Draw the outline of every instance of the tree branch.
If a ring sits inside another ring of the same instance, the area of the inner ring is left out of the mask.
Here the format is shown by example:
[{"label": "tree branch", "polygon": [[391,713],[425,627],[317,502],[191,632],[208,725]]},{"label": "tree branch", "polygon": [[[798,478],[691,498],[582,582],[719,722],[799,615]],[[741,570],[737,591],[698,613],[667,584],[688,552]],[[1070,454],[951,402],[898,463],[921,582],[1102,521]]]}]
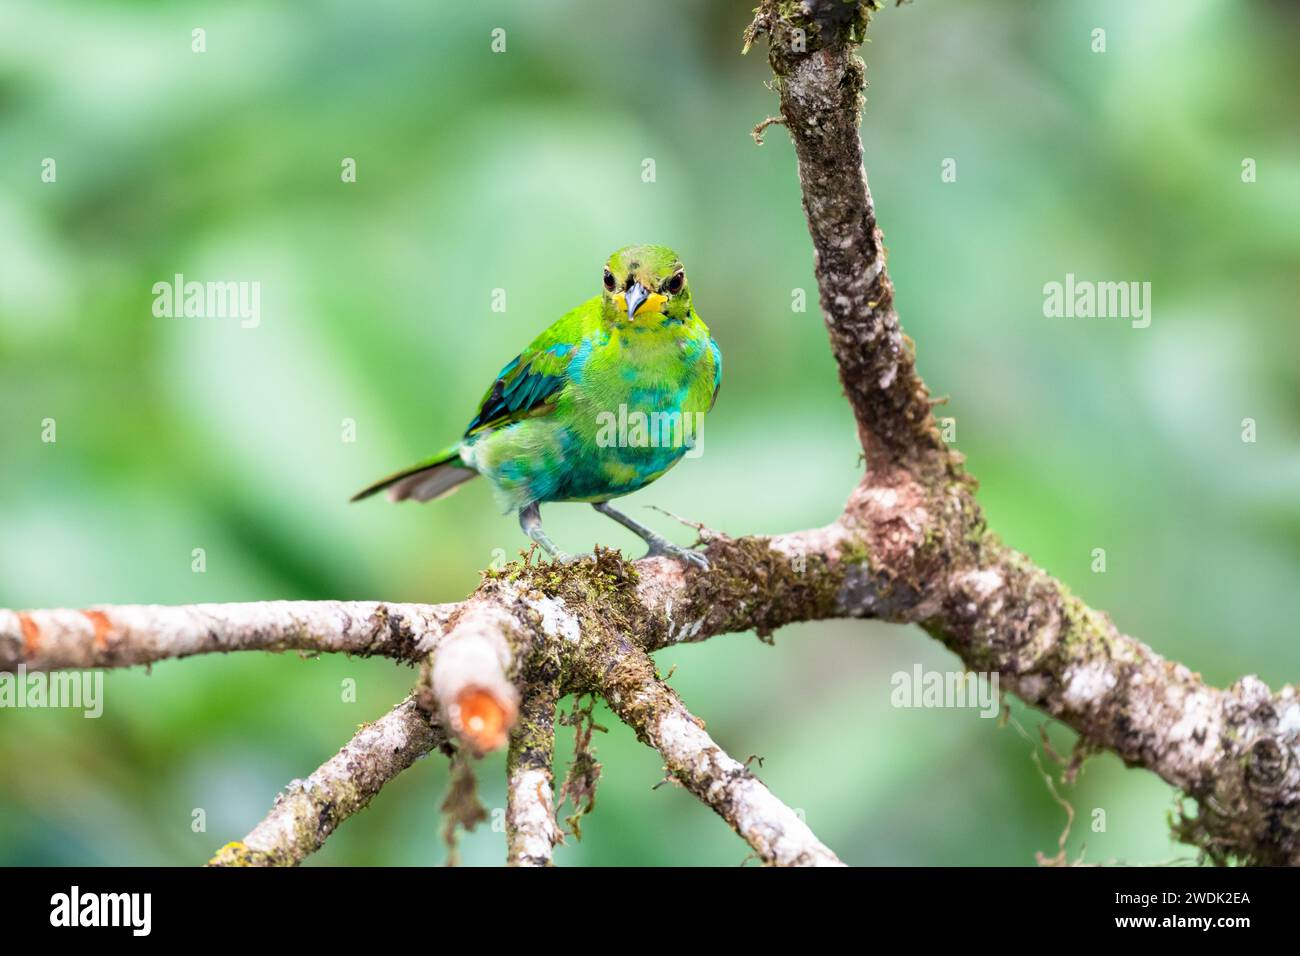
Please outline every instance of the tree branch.
[{"label": "tree branch", "polygon": [[764,0],[747,32],[747,45],[765,32],[785,126],[794,141],[823,310],[842,381],[858,422],[868,470],[844,517],[865,532],[875,579],[872,593],[896,596],[886,619],[918,622],[954,649],[971,669],[996,670],[1027,701],[1063,719],[1090,747],[1112,749],[1128,762],[1147,767],[1200,801],[1200,816],[1183,822],[1179,832],[1221,863],[1231,857],[1251,862],[1300,864],[1300,706],[1290,685],[1273,696],[1258,679],[1246,677],[1227,692],[1206,688],[1198,676],[1118,632],[1106,617],[1088,608],[1059,583],[988,533],[960,455],[944,446],[934,421],[927,389],[916,372],[911,344],[899,327],[858,135],[866,68],[853,51],[880,0],[862,0],[855,5],[819,0],[794,5]]},{"label": "tree branch", "polygon": [[[865,483],[853,493],[841,518],[825,528],[770,537],[712,537],[706,548],[713,570],[698,574],[660,557],[629,563],[613,552],[599,550],[595,559],[566,569],[515,565],[487,580],[453,615],[510,636],[511,682],[542,649],[558,655],[566,692],[602,689],[599,674],[617,668],[620,657],[749,629],[765,635],[790,622],[838,617],[870,617],[901,623],[919,623],[955,651],[970,669],[999,673],[1005,686],[1078,731],[1085,749],[1110,749],[1132,764],[1147,767],[1200,802],[1200,814],[1181,823],[1179,831],[1217,859],[1298,863],[1295,808],[1300,805],[1297,752],[1300,700],[1290,685],[1273,695],[1256,678],[1245,678],[1227,692],[1205,686],[1199,677],[1120,632],[1029,560],[980,533],[969,543],[946,524],[967,512],[932,509],[933,500],[902,480],[895,489]],[[165,635],[151,640],[165,658]],[[443,621],[451,617],[440,607],[427,609]]]},{"label": "tree branch", "polygon": [[1177,836],[1203,849],[1216,862],[1242,861],[1274,865],[1300,865],[1300,694],[1289,684],[1275,694],[1255,676],[1246,676],[1224,691],[1209,686],[1186,666],[1168,660],[1117,629],[1107,616],[1090,608],[1057,581],[1016,552],[986,542],[977,564],[952,570],[939,590],[943,604],[923,625],[961,656],[972,670],[998,671],[1007,689],[1076,730],[1087,750],[1111,750],[1129,765],[1145,767],[1199,801],[1199,814],[1176,821]]},{"label": "tree branch", "polygon": [[614,712],[663,757],[666,769],[675,779],[720,815],[750,846],[763,863],[780,866],[843,866],[835,854],[818,840],[799,816],[775,797],[747,767],[724,752],[705,731],[703,722],[688,711],[674,691],[658,678],[650,656],[631,648],[611,648],[607,658],[614,666],[601,671],[602,694]]},{"label": "tree branch", "polygon": [[[900,466],[927,478],[960,475],[960,457],[946,447],[933,420],[928,390],[916,372],[913,345],[902,333],[894,305],[894,290],[886,268],[884,244],[866,178],[858,127],[864,100],[865,66],[851,50],[861,40],[870,13],[881,5],[875,0],[854,4],[831,0],[793,4],[764,0],[747,35],[747,44],[762,32],[769,35],[769,61],[775,74],[782,122],[794,143],[806,219],[813,243],[820,302],[844,389],[855,414],[869,467],[884,472]],[[801,12],[783,17],[782,7]]]},{"label": "tree branch", "polygon": [[376,722],[363,726],[348,744],[303,781],[293,781],[277,797],[271,812],[241,841],[225,844],[210,861],[209,866],[294,866],[319,848],[341,822],[367,806],[374,795],[391,779],[432,750],[446,743],[445,735],[417,705],[412,694]]},{"label": "tree branch", "polygon": [[246,650],[274,651],[341,652],[361,656],[379,655],[409,662],[419,662],[433,649],[457,605],[437,605],[334,601],[280,602],[206,604],[172,607],[152,605],[102,607],[83,610],[0,611],[0,672],[14,672],[21,665],[30,671],[70,668],[108,668],[133,666],[206,653]]},{"label": "tree branch", "polygon": [[511,728],[507,761],[507,805],[506,816],[508,864],[512,866],[552,866],[552,848],[561,841],[553,803],[555,734],[554,725],[558,695],[557,674],[525,686],[518,722]]}]

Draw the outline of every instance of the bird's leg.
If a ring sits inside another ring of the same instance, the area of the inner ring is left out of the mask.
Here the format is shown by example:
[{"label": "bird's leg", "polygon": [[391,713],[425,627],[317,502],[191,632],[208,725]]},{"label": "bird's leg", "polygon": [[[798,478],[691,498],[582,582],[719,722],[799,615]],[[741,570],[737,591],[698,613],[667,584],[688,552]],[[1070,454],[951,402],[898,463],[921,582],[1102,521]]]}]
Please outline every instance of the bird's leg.
[{"label": "bird's leg", "polygon": [[529,538],[535,542],[554,560],[567,562],[575,560],[563,551],[559,550],[543,529],[540,516],[540,508],[538,502],[533,502],[519,512],[519,520],[521,528]]},{"label": "bird's leg", "polygon": [[595,510],[609,517],[644,540],[649,547],[646,556],[665,556],[690,563],[706,570],[710,567],[706,557],[698,551],[680,547],[605,502],[592,503]]}]

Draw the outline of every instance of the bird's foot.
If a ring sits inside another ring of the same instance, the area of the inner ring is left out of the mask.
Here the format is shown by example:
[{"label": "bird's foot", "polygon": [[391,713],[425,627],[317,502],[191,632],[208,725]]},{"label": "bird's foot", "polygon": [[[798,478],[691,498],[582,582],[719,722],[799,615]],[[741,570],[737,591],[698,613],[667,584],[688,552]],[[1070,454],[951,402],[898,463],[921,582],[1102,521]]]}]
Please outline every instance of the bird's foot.
[{"label": "bird's foot", "polygon": [[659,536],[654,537],[648,540],[649,548],[645,557],[666,557],[693,565],[705,571],[710,570],[710,564],[706,556],[699,551],[679,546]]}]

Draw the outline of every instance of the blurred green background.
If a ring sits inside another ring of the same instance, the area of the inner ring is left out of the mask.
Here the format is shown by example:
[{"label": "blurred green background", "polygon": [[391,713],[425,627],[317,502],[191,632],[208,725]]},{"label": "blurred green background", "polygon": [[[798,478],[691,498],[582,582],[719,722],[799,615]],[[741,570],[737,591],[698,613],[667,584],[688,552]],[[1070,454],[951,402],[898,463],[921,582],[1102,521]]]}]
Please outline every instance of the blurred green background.
[{"label": "blurred green background", "polygon": [[[706,451],[627,503],[660,506],[734,533],[796,529],[832,520],[859,474],[854,434],[821,327],[791,147],[778,127],[756,148],[748,130],[776,107],[764,54],[738,55],[751,2],[250,3],[7,1],[0,23],[0,607],[340,598],[451,601],[466,594],[495,555],[516,553],[525,540],[480,483],[430,507],[345,503],[356,488],[456,437],[497,369],[559,313],[596,292],[604,256],[627,242],[667,242],[684,255],[700,309],[726,354],[725,388],[707,426]],[[1191,0],[1026,3],[923,0],[876,16],[868,58],[867,160],[905,328],[917,343],[921,372],[949,405],[992,526],[1139,638],[1221,684],[1253,671],[1274,686],[1300,678],[1300,441],[1298,13],[1295,3]],[[960,665],[919,630],[850,622],[789,627],[771,648],[744,634],[659,654],[686,700],[733,755],[762,754],[762,776],[849,863],[1025,865],[1054,848],[1064,821],[1020,735],[972,712],[891,708],[892,673]],[[242,654],[108,674],[104,718],[54,711],[0,711],[0,863],[196,864],[259,820],[284,782],[305,775],[407,691],[415,673],[384,662]],[[605,712],[598,810],[556,855],[561,864],[738,864],[747,848],[684,790],[659,788],[660,762]],[[1098,757],[1066,794],[1080,815],[1067,849],[1091,862],[1192,860],[1167,834],[1172,791],[1153,776]],[[404,774],[336,834],[311,864],[437,863],[446,858],[438,836],[447,762],[431,757]],[[1042,286],[1065,276],[1153,283],[1153,324],[1044,318]],[[152,316],[153,282],[188,278],[261,282],[261,324]],[[550,533],[572,552],[599,541],[641,553],[634,539],[583,506],[547,508]],[[461,843],[465,863],[500,863],[505,836],[485,825]],[[480,766],[484,804],[504,806],[500,754]],[[665,517],[643,512],[681,542],[691,539]],[[792,311],[793,289],[808,289],[810,311]],[[340,182],[343,158],[357,160],[357,182]],[[1012,705],[1031,736],[1043,718]],[[206,53],[191,52],[192,28],[206,29]],[[943,159],[957,160],[957,182],[941,182]],[[1258,182],[1241,182],[1245,157],[1257,161]],[[1245,417],[1257,420],[1258,442],[1241,441]],[[1092,53],[1093,28],[1106,29],[1107,52]],[[41,182],[44,158],[57,160],[57,182]],[[206,573],[191,572],[192,549],[206,550]],[[57,443],[40,441],[45,418],[57,421]],[[1106,549],[1107,572],[1092,572],[1093,548]],[[491,311],[493,289],[507,290],[507,311]],[[491,52],[493,29],[505,29],[506,52]]]}]

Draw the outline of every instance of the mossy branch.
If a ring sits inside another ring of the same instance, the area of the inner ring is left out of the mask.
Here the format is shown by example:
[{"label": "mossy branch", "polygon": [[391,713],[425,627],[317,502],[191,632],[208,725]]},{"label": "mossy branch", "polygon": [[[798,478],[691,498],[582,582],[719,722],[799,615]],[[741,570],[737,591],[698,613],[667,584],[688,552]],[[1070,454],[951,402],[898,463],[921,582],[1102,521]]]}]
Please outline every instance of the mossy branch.
[{"label": "mossy branch", "polygon": [[304,780],[294,780],[278,795],[270,813],[241,840],[226,844],[210,859],[209,866],[294,866],[319,848],[342,821],[364,808],[388,781],[429,752],[446,744],[446,737],[409,696],[376,722],[364,725],[347,745]]}]

